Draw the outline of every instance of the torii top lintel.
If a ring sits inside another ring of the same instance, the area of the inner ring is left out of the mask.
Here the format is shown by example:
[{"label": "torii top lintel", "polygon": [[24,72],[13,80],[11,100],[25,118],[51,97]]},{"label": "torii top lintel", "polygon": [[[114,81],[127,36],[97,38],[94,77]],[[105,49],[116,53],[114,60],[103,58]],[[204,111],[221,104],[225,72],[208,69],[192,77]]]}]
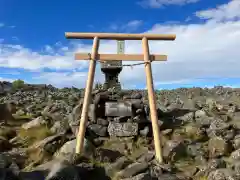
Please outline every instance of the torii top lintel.
[{"label": "torii top lintel", "polygon": [[100,39],[117,40],[141,40],[145,37],[149,40],[168,40],[172,41],[176,39],[176,35],[172,34],[132,34],[114,33],[84,33],[78,32],[80,33],[74,32],[67,32],[66,31],[65,36],[67,39],[94,39],[94,37],[98,37]]}]

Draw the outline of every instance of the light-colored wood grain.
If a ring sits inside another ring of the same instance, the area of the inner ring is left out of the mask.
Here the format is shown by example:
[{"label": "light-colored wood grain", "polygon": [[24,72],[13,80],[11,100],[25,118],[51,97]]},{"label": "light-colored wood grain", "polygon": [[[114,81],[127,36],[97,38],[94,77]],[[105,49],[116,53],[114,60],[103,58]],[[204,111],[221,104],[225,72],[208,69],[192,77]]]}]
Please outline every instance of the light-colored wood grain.
[{"label": "light-colored wood grain", "polygon": [[[98,54],[96,59],[98,60],[109,61],[115,61],[113,60],[120,61],[118,60],[127,61],[139,61],[144,60],[144,55],[132,54]],[[167,55],[150,55],[149,58],[152,61],[166,61],[167,59]],[[88,60],[91,56],[87,53],[76,53],[75,55],[75,59],[78,60]]]},{"label": "light-colored wood grain", "polygon": [[72,32],[66,32],[65,35],[66,38],[71,39],[92,39],[97,36],[100,39],[117,40],[142,40],[143,37],[145,37],[149,40],[175,40],[176,36],[177,35],[171,34],[131,34],[113,33],[90,33]]},{"label": "light-colored wood grain", "polygon": [[161,143],[160,138],[160,132],[158,122],[158,118],[156,104],[156,99],[154,91],[153,82],[152,71],[151,64],[149,58],[149,47],[147,38],[143,38],[142,42],[144,58],[144,62],[146,62],[145,66],[146,78],[148,94],[149,103],[150,111],[150,115],[153,132],[154,143],[155,147],[156,158],[161,164],[163,160],[162,157]]},{"label": "light-colored wood grain", "polygon": [[99,40],[98,37],[95,37],[93,43],[91,58],[90,62],[89,67],[88,76],[86,84],[85,92],[84,97],[84,101],[82,109],[81,117],[78,134],[77,137],[76,153],[80,155],[83,150],[84,138],[85,137],[86,125],[88,118],[88,113],[90,101],[93,85],[95,72],[96,66],[96,62],[95,60],[98,53],[99,44]]}]

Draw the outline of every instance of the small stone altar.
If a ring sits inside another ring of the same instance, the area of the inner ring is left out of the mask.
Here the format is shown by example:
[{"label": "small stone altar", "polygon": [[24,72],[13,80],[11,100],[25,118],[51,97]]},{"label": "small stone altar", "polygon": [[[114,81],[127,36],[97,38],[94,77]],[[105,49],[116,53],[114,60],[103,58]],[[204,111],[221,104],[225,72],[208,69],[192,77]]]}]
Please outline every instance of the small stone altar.
[{"label": "small stone altar", "polygon": [[[122,70],[122,60],[117,60],[119,61],[114,60],[112,61],[108,61],[104,63],[101,64],[101,71],[104,73],[105,77],[105,82],[103,86],[104,89],[114,88],[119,91],[121,90],[121,85],[118,77],[120,73]],[[117,53],[120,54],[124,54],[124,41],[117,41]]]},{"label": "small stone altar", "polygon": [[[145,136],[149,135],[149,131],[151,128],[151,122],[149,118],[149,105],[144,102],[142,94],[137,92],[133,93],[130,96],[129,92],[122,92],[121,94],[115,93],[110,92],[105,90],[96,90],[92,93],[93,97],[91,103],[89,107],[88,116],[88,123],[87,128],[92,131],[96,134],[101,137],[113,136],[114,137],[129,137],[138,136],[139,133]],[[78,128],[79,122],[79,117],[81,113],[79,112],[77,117],[76,117],[75,121],[78,121],[74,130]],[[82,106],[83,101],[77,106]],[[116,96],[113,100],[112,96]],[[81,112],[81,107],[79,109]]]},{"label": "small stone altar", "polygon": [[122,70],[122,61],[109,61],[105,63],[102,63],[101,66],[101,71],[104,73],[105,77],[105,82],[103,86],[104,89],[107,89],[115,87],[115,89],[120,90],[121,90],[121,85],[118,77],[120,73]]}]

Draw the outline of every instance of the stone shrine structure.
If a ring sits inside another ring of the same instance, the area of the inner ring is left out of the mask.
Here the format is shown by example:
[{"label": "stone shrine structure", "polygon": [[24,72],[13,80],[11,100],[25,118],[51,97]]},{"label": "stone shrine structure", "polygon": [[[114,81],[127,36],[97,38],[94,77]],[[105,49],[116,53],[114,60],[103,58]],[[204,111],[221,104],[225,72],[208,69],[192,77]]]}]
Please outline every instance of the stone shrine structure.
[{"label": "stone shrine structure", "polygon": [[105,77],[105,82],[103,86],[104,89],[107,89],[115,87],[116,90],[121,90],[121,85],[118,77],[120,73],[122,70],[122,61],[107,61],[106,63],[102,63],[101,66],[101,71],[104,73]]},{"label": "stone shrine structure", "polygon": [[[122,60],[117,61],[112,60],[114,61],[107,61],[106,63],[102,63],[101,67],[101,71],[104,73],[105,77],[105,82],[103,86],[104,89],[114,88],[118,91],[122,90],[121,89],[121,84],[118,77],[120,73],[122,70]],[[117,41],[117,53],[120,54],[124,54],[125,48],[125,42],[123,41]]]}]

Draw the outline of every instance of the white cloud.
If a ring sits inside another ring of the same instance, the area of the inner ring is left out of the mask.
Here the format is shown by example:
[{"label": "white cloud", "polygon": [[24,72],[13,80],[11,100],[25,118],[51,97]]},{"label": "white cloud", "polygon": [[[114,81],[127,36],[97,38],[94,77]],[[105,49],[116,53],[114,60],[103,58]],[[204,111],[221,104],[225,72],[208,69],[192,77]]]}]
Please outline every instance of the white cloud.
[{"label": "white cloud", "polygon": [[[153,33],[176,34],[177,37],[175,41],[170,42],[150,41],[150,47],[151,53],[158,54],[164,54],[168,55],[168,62],[153,62],[152,67],[154,83],[156,85],[172,84],[181,82],[193,83],[199,79],[218,78],[240,78],[239,68],[240,64],[239,58],[240,54],[239,48],[240,46],[240,21],[229,17],[227,21],[219,21],[219,17],[226,17],[225,13],[229,12],[228,8],[232,8],[233,1],[223,6],[211,10],[215,12],[221,12],[222,14],[218,13],[218,16],[214,15],[207,19],[205,23],[197,24],[157,24],[150,30],[145,33]],[[87,72],[79,72],[88,67],[88,61],[74,61],[74,52],[91,52],[91,45],[82,44],[78,44],[72,47],[69,47],[62,51],[63,46],[58,42],[59,47],[55,49],[53,54],[42,54],[33,51],[22,46],[4,45],[0,46],[0,67],[23,68],[33,71],[39,70],[41,68],[48,68],[61,70],[65,69],[71,71],[71,73],[62,72],[48,73],[43,73],[39,76],[32,77],[35,83],[35,80],[59,86],[69,86],[74,85],[78,87],[84,87],[86,82]],[[144,65],[136,66],[132,69],[128,67],[124,67],[120,75],[120,80],[124,87],[133,87],[140,84],[144,87],[146,80]],[[142,53],[142,47],[140,41],[126,41],[126,45],[125,49],[126,53]],[[112,41],[101,41],[100,49],[100,53],[112,53],[116,52],[116,42]],[[103,76],[98,66],[95,74],[96,80],[103,81]],[[205,13],[202,11],[195,14],[198,16]],[[239,5],[239,9],[234,12],[240,12]],[[224,11],[219,10],[225,7]],[[134,63],[132,62],[123,62],[126,63]],[[61,50],[61,55],[58,54]]]},{"label": "white cloud", "polygon": [[221,5],[216,8],[207,10],[204,10],[196,13],[197,16],[203,19],[210,19],[216,21],[222,21],[235,20],[239,20],[240,18],[240,1],[238,0],[232,0],[227,4]]},{"label": "white cloud", "polygon": [[62,47],[61,50],[64,51],[68,51],[69,49],[69,48],[65,46],[66,47]]},{"label": "white cloud", "polygon": [[[83,61],[75,61],[73,52],[76,51],[77,47],[73,48],[71,51],[63,52],[63,55],[60,55],[57,51],[53,54],[40,54],[39,52],[35,52],[30,49],[24,47],[20,45],[14,45],[2,44],[0,47],[0,66],[2,67],[19,68],[23,68],[29,70],[38,70],[43,68],[60,69],[71,69],[75,67],[79,66],[84,69],[85,67],[86,69],[87,62]],[[47,46],[46,50],[50,51],[49,48],[52,48]],[[80,46],[79,50],[83,49]]]},{"label": "white cloud", "polygon": [[131,32],[136,30],[141,26],[143,25],[143,21],[141,20],[131,20],[133,21],[129,21],[129,22],[124,24],[112,23],[109,28],[110,30],[122,32]]},{"label": "white cloud", "polygon": [[62,46],[62,43],[59,41],[54,44],[58,47]]},{"label": "white cloud", "polygon": [[[41,75],[34,75],[32,78],[33,82],[37,83],[41,83],[43,82],[47,84],[52,84],[58,87],[72,87],[70,86],[81,87],[81,88],[85,87],[87,79],[87,71],[83,72],[81,72],[77,70],[73,70],[72,72],[49,72],[41,73]],[[94,83],[99,82],[104,82],[104,77],[100,70],[99,65],[96,69]]]},{"label": "white cloud", "polygon": [[137,3],[143,7],[158,8],[169,5],[183,5],[187,4],[194,3],[198,2],[200,0],[143,0]]},{"label": "white cloud", "polygon": [[10,78],[6,78],[0,77],[0,81],[4,81],[13,82],[14,80]]},{"label": "white cloud", "polygon": [[192,20],[191,17],[187,17],[185,20],[185,22],[188,22]]},{"label": "white cloud", "polygon": [[5,27],[11,28],[15,28],[17,26],[8,26],[4,23],[1,23],[0,21],[0,28]]},{"label": "white cloud", "polygon": [[51,54],[54,53],[54,50],[51,46],[47,45],[46,44],[45,49],[46,52]]},{"label": "white cloud", "polygon": [[115,25],[114,23],[110,25],[109,29],[113,30],[114,31],[118,30],[119,29],[121,28],[116,24]]},{"label": "white cloud", "polygon": [[[74,86],[79,83],[82,85],[85,83],[87,75],[85,72],[77,72],[73,73],[61,72],[45,72],[47,73],[43,73],[39,76],[37,76],[33,77],[34,81],[40,81],[40,82],[44,80],[45,83],[46,81],[46,84],[55,84],[57,86],[63,86],[62,82],[64,82],[64,86]],[[56,79],[61,79],[61,81],[56,81]]]},{"label": "white cloud", "polygon": [[131,28],[131,29],[134,28],[134,29],[137,28],[143,24],[143,21],[141,20],[135,20],[128,22],[124,28],[126,29]]}]

